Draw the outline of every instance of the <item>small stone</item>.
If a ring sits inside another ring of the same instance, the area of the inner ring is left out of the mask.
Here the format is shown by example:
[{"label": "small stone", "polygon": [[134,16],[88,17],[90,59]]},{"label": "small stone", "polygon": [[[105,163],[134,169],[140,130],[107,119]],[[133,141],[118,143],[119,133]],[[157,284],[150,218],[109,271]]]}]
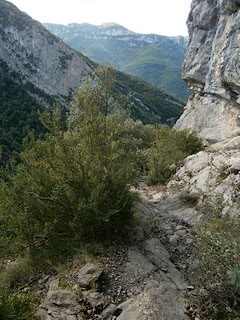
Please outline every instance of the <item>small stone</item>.
[{"label": "small stone", "polygon": [[177,225],[176,228],[177,231],[181,229],[184,229],[184,226],[180,225]]},{"label": "small stone", "polygon": [[192,291],[196,289],[192,286],[188,286],[187,289],[188,291]]},{"label": "small stone", "polygon": [[107,298],[101,293],[97,292],[85,291],[86,292],[82,292],[84,299],[90,304],[92,308],[98,308],[98,307],[106,305],[107,301]]},{"label": "small stone", "polygon": [[191,238],[187,238],[186,243],[189,245],[193,243],[195,241]]},{"label": "small stone", "polygon": [[240,170],[240,162],[237,162],[230,167],[230,172],[234,174],[238,174]]},{"label": "small stone", "polygon": [[102,275],[103,271],[99,266],[94,264],[88,263],[82,268],[80,270],[78,274],[78,282],[80,286],[84,288],[88,288],[90,287],[92,282],[96,282],[99,278]]},{"label": "small stone", "polygon": [[185,229],[181,229],[177,231],[176,234],[181,237],[186,237],[187,232],[186,231]]},{"label": "small stone", "polygon": [[173,235],[169,237],[169,241],[172,245],[176,245],[178,242],[180,238],[180,236],[176,234]]},{"label": "small stone", "polygon": [[108,319],[109,319],[110,316],[114,315],[115,311],[116,313],[117,308],[115,304],[110,304],[101,314],[103,320]]},{"label": "small stone", "polygon": [[179,251],[177,252],[183,253],[186,249],[186,247],[184,246],[178,246],[176,249]]}]

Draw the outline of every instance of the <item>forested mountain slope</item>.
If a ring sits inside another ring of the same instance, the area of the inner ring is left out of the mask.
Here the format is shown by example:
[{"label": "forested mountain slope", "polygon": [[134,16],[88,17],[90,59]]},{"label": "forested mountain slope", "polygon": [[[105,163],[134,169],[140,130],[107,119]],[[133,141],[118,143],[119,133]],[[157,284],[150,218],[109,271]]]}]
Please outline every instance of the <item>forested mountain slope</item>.
[{"label": "forested mountain slope", "polygon": [[188,38],[183,36],[175,37],[170,37],[152,34],[147,35],[135,33],[118,24],[105,24],[98,26],[87,24],[81,24],[73,23],[66,26],[47,23],[43,25],[54,34],[59,37],[69,45],[87,56],[98,63],[105,64],[107,60],[115,65],[117,69],[141,78],[161,88],[186,101],[188,96],[187,91],[187,87],[181,77],[181,68],[187,48]]},{"label": "forested mountain slope", "polygon": [[[2,133],[1,142],[5,160],[13,150],[19,150],[22,139],[27,134],[27,127],[34,128],[39,134],[42,130],[38,120],[37,111],[40,107],[52,106],[56,102],[60,102],[62,106],[69,108],[73,93],[79,88],[85,77],[91,76],[97,64],[82,54],[72,49],[60,39],[52,34],[38,22],[34,20],[11,3],[4,0],[0,0],[0,85],[1,89],[0,96],[0,120]],[[118,72],[117,77],[116,89],[119,93],[128,94],[131,90],[134,104],[132,111],[133,118],[141,120],[145,123],[167,123],[172,125],[182,114],[185,103],[168,93],[140,79]]]}]

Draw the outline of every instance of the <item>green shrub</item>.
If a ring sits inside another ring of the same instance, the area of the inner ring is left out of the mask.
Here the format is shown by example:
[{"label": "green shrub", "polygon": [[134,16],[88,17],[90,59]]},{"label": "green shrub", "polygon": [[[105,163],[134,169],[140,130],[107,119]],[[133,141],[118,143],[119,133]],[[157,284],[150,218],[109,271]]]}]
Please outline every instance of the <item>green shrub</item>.
[{"label": "green shrub", "polygon": [[11,262],[7,264],[4,268],[0,269],[0,286],[7,286],[11,289],[17,288],[17,287],[25,284],[33,274],[33,270],[34,268],[29,258],[18,257],[18,258]]},{"label": "green shrub", "polygon": [[133,215],[133,204],[135,197],[129,191],[130,185],[134,184],[137,173],[134,155],[133,141],[125,127],[128,117],[124,108],[128,107],[128,99],[116,97],[112,89],[114,84],[112,67],[107,66],[96,71],[97,77],[94,81],[87,79],[76,94],[66,123],[62,123],[60,119],[60,107],[56,108],[52,115],[46,110],[41,116],[41,121],[48,130],[45,140],[36,140],[33,133],[30,133],[29,139],[25,141],[25,151],[21,153],[22,163],[16,167],[2,170],[2,179],[0,183],[0,236],[4,242],[17,252],[27,247],[34,250],[43,244],[51,244],[57,241],[111,238],[120,232],[122,228]]},{"label": "green shrub", "polygon": [[196,243],[194,253],[190,261],[189,276],[191,282],[196,288],[195,294],[192,297],[192,303],[197,310],[202,319],[222,319],[226,320],[235,319],[239,319],[240,315],[240,293],[239,289],[240,285],[240,258],[239,254],[240,250],[240,226],[238,222],[227,219],[219,218],[213,220],[200,225],[197,231]]},{"label": "green shrub", "polygon": [[183,191],[180,196],[180,200],[184,202],[186,204],[191,205],[189,206],[193,205],[196,205],[199,199],[199,198],[196,194],[192,193],[187,189],[183,190]]},{"label": "green shrub", "polygon": [[126,147],[132,150],[137,169],[141,171],[141,173],[147,171],[147,166],[148,156],[150,149],[155,141],[156,135],[156,127],[153,125],[144,125],[140,120],[136,121],[132,120],[133,119],[129,119],[125,121],[123,129],[123,135],[125,138],[125,143]]},{"label": "green shrub", "polygon": [[34,305],[36,301],[36,297],[34,296],[30,293],[22,293],[19,291],[15,291],[13,292],[9,290],[10,289],[4,287],[0,287],[0,319],[3,320],[14,320],[21,319],[32,320],[37,319],[34,315]]},{"label": "green shrub", "polygon": [[191,154],[195,153],[199,151],[202,145],[201,139],[196,136],[187,129],[180,131],[173,130],[166,126],[160,126],[157,130],[155,143],[151,149],[149,156],[149,163],[148,161],[149,170],[147,182],[149,184],[164,183],[171,175],[170,166],[174,164],[177,165],[178,162],[186,157]]}]

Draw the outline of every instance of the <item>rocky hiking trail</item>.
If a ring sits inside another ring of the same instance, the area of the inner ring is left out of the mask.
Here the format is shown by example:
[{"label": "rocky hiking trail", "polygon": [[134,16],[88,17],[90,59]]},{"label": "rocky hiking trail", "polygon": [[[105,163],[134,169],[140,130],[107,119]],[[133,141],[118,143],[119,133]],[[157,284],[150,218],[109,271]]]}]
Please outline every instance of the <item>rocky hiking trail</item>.
[{"label": "rocky hiking trail", "polygon": [[[194,239],[190,231],[191,227],[201,218],[200,213],[193,208],[185,206],[174,193],[167,197],[165,192],[152,187],[147,187],[142,181],[138,191],[140,196],[136,206],[136,210],[140,223],[133,232],[133,240],[130,244],[117,247],[115,252],[107,255],[97,263],[88,263],[79,270],[75,270],[70,276],[71,290],[63,290],[59,288],[59,281],[58,277],[47,279],[45,285],[46,297],[40,306],[37,314],[42,320],[59,319],[79,320],[90,319],[107,319],[130,320],[142,319],[151,320],[179,320],[188,319],[185,311],[187,292],[193,289],[184,279],[183,274],[178,270],[184,271],[186,259],[190,256]],[[99,285],[93,290],[90,285],[99,280]]]}]

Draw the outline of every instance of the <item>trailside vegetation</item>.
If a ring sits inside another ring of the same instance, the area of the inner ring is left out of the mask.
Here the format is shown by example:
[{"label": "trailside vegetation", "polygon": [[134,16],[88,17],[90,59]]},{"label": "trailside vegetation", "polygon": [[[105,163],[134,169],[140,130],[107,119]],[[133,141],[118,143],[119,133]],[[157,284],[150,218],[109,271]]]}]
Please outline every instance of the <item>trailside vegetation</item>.
[{"label": "trailside vegetation", "polygon": [[189,155],[195,153],[199,151],[202,145],[202,140],[193,133],[186,129],[181,131],[177,131],[168,127],[169,126],[158,126],[156,134],[156,139],[149,153],[148,163],[148,167],[149,171],[148,173],[147,184],[152,184],[163,183],[167,181],[170,177],[174,170],[170,170],[172,165],[176,167],[179,162]]},{"label": "trailside vegetation", "polygon": [[193,295],[191,295],[191,300],[192,310],[202,319],[211,319],[215,320],[220,319],[228,320],[235,319],[239,319],[240,293],[240,258],[239,254],[240,248],[240,227],[239,220],[227,217],[216,216],[215,218],[209,221],[201,223],[196,229],[196,241],[194,251],[189,263],[188,274],[189,280],[196,288]]},{"label": "trailside vegetation", "polygon": [[144,128],[141,122],[134,123],[129,117],[127,110],[130,104],[129,97],[117,96],[113,89],[115,83],[114,76],[114,71],[110,65],[105,68],[100,67],[96,70],[94,79],[89,78],[83,83],[73,100],[71,109],[65,122],[61,120],[61,106],[56,107],[52,114],[47,110],[40,114],[41,122],[48,131],[44,139],[37,139],[32,131],[24,143],[25,150],[20,154],[21,163],[14,167],[9,166],[2,168],[0,186],[0,196],[2,200],[0,206],[0,233],[3,249],[18,253],[26,247],[33,251],[37,248],[61,241],[81,241],[111,238],[117,235],[133,216],[133,205],[135,197],[129,190],[130,186],[135,185],[138,169],[143,162],[140,150],[144,150],[149,147],[154,138],[154,129],[151,125]]}]

